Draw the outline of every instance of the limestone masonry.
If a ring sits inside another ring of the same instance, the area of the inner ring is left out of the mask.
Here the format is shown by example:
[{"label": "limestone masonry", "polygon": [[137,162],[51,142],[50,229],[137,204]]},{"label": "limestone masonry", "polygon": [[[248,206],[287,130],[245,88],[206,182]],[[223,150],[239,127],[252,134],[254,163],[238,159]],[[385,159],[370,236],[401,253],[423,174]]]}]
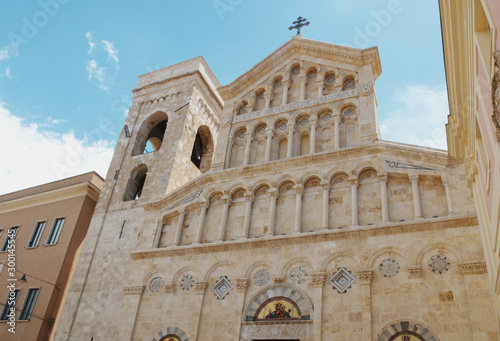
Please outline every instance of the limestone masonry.
[{"label": "limestone masonry", "polygon": [[358,49],[295,37],[227,86],[221,86],[204,59],[200,57],[141,76],[88,233],[56,333],[56,340],[206,341],[211,340],[339,340],[416,341],[499,340],[474,204],[465,183],[464,164],[451,158],[443,151],[380,140],[377,119],[375,81],[382,72],[377,48]]}]

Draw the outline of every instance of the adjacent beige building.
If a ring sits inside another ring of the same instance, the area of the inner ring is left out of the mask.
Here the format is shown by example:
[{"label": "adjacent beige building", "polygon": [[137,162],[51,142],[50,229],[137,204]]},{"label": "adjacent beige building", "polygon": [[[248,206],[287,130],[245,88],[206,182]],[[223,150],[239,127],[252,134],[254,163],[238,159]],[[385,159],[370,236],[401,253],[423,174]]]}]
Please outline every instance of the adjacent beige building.
[{"label": "adjacent beige building", "polygon": [[[96,173],[92,172],[0,196],[0,340],[52,340],[56,322],[61,313],[61,309],[82,243],[84,239],[103,184],[103,179]],[[8,302],[11,284],[14,302]],[[11,306],[15,312],[10,312]]]},{"label": "adjacent beige building", "polygon": [[200,57],[141,76],[90,227],[57,329],[55,340],[132,340],[137,341],[186,340],[345,340],[414,341],[499,340],[474,203],[467,188],[464,162],[451,158],[443,151],[381,140],[378,128],[375,83],[382,71],[377,48],[359,49],[306,39],[296,36],[227,86],[221,86],[204,59]]},{"label": "adjacent beige building", "polygon": [[466,166],[466,185],[474,198],[488,268],[489,278],[497,314],[497,321],[500,326],[500,143],[500,38],[498,28],[500,24],[500,2],[496,0],[440,0],[444,52],[450,110],[449,122],[447,126],[449,154],[453,157],[464,162]]}]

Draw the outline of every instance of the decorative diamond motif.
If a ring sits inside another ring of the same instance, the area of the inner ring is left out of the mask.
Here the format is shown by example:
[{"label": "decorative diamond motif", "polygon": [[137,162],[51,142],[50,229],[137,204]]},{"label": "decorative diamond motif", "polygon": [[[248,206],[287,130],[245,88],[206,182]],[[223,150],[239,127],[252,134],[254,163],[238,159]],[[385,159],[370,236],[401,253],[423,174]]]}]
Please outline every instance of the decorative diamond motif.
[{"label": "decorative diamond motif", "polygon": [[280,124],[278,128],[281,130],[285,130],[286,129],[286,125],[287,124],[284,123]]},{"label": "decorative diamond motif", "polygon": [[383,275],[385,277],[391,278],[398,274],[400,269],[399,263],[396,260],[392,259],[387,259],[383,261],[382,261],[379,266],[379,270]]},{"label": "decorative diamond motif", "polygon": [[238,138],[244,138],[245,136],[245,132],[242,132],[238,134]]},{"label": "decorative diamond motif", "polygon": [[149,290],[152,292],[157,292],[162,288],[164,283],[162,278],[161,277],[157,277],[150,281]]},{"label": "decorative diamond motif", "polygon": [[218,282],[214,285],[213,290],[218,300],[223,299],[224,299],[227,294],[231,291],[233,287],[230,282],[227,278],[227,276],[221,276]]},{"label": "decorative diamond motif", "polygon": [[282,86],[282,82],[280,81],[278,81],[274,83],[274,87],[277,88],[281,87]]},{"label": "decorative diamond motif", "polygon": [[339,267],[332,277],[329,281],[338,292],[338,293],[342,294],[347,292],[347,291],[351,286],[351,285],[355,283],[356,276],[351,274],[345,267]]},{"label": "decorative diamond motif", "polygon": [[449,270],[449,267],[451,264],[446,256],[442,255],[436,255],[432,257],[429,260],[428,264],[432,271],[435,272],[442,273]]},{"label": "decorative diamond motif", "polygon": [[258,131],[259,134],[264,134],[265,132],[265,128],[263,127],[261,127]]},{"label": "decorative diamond motif", "polygon": [[304,126],[308,124],[309,122],[307,118],[302,119],[299,123],[300,125]]},{"label": "decorative diamond motif", "polygon": [[243,105],[242,105],[239,110],[239,114],[243,114],[246,113],[246,107]]},{"label": "decorative diamond motif", "polygon": [[313,72],[309,74],[309,79],[313,79],[317,77],[317,73],[315,72]]},{"label": "decorative diamond motif", "polygon": [[290,275],[291,280],[295,283],[298,284],[305,282],[307,280],[308,274],[307,269],[303,267],[300,266],[293,269]]},{"label": "decorative diamond motif", "polygon": [[300,68],[294,68],[292,71],[293,74],[296,75],[300,73]]},{"label": "decorative diamond motif", "polygon": [[255,284],[259,286],[263,286],[267,284],[268,283],[270,279],[270,275],[269,271],[265,269],[260,269],[262,270],[257,271],[254,276],[254,280]]},{"label": "decorative diamond motif", "polygon": [[190,275],[184,275],[181,280],[180,282],[180,286],[183,291],[189,291],[194,285],[194,280],[192,276]]},{"label": "decorative diamond motif", "polygon": [[327,76],[326,83],[327,84],[331,84],[335,83],[335,76],[329,76],[328,78]]}]

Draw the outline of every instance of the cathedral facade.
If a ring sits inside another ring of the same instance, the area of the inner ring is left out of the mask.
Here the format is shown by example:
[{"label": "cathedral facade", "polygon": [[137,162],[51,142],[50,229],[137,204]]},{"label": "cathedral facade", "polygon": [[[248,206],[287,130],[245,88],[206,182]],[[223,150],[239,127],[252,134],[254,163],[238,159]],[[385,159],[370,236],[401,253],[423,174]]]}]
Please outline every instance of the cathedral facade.
[{"label": "cathedral facade", "polygon": [[413,341],[498,340],[498,333],[474,204],[465,185],[465,164],[449,157],[445,151],[380,140],[377,120],[375,82],[382,70],[377,48],[359,49],[304,39],[299,34],[227,86],[221,86],[204,59],[200,57],[141,76],[101,194],[57,328],[55,340],[203,341],[208,340],[346,340]]}]

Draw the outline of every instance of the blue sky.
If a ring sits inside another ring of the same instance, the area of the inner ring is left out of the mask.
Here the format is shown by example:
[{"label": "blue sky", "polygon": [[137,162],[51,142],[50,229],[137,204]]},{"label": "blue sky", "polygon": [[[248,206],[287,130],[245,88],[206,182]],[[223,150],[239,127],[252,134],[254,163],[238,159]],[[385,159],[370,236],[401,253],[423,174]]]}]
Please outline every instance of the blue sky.
[{"label": "blue sky", "polygon": [[0,194],[94,170],[105,176],[110,159],[132,97],[138,75],[203,55],[222,84],[228,84],[290,39],[293,33],[287,29],[298,16],[304,16],[312,23],[301,32],[305,38],[363,48],[378,45],[383,72],[376,84],[380,127],[383,139],[446,149],[444,124],[448,113],[438,5],[436,1],[392,0],[377,1],[369,0],[300,1],[296,0],[200,0],[183,1],[163,0],[129,1],[57,0],[21,1],[3,0],[0,15],[0,145],[3,162],[0,166]]}]

